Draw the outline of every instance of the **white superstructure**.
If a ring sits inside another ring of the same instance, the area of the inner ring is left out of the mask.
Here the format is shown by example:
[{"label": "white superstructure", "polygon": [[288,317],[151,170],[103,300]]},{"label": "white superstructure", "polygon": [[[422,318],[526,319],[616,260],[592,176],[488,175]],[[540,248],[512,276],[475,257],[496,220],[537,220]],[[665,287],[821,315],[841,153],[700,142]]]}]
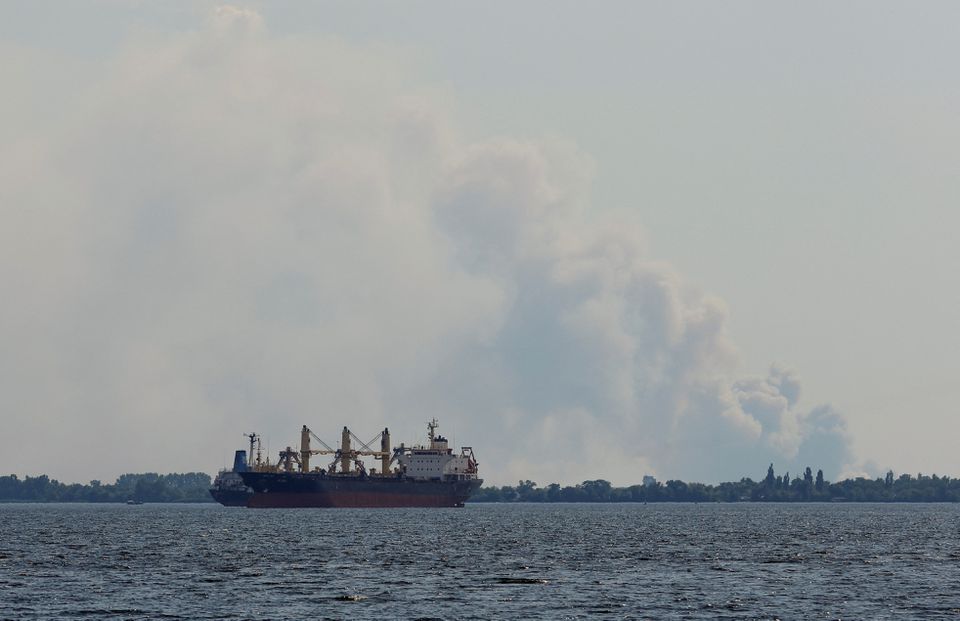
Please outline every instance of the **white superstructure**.
[{"label": "white superstructure", "polygon": [[455,455],[449,446],[447,439],[436,434],[437,422],[434,418],[428,425],[429,446],[400,447],[396,457],[402,471],[408,478],[431,480],[465,480],[477,478],[477,465],[471,447],[462,447],[460,455]]}]

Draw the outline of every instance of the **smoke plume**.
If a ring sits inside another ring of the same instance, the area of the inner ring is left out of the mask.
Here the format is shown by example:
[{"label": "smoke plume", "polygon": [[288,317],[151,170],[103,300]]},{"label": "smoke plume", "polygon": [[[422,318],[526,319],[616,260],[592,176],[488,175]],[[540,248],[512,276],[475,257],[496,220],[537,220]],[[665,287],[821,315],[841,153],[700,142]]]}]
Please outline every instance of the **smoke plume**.
[{"label": "smoke plume", "polygon": [[24,70],[0,73],[8,98],[0,101],[0,293],[0,408],[9,445],[0,458],[0,470],[43,472],[68,480],[115,476],[123,471],[214,469],[242,442],[241,432],[258,429],[277,448],[295,440],[302,422],[329,438],[345,423],[364,436],[390,425],[396,440],[414,441],[434,415],[455,442],[475,446],[488,481],[574,482],[603,477],[618,483],[638,482],[644,474],[711,481],[763,474],[769,461],[794,471],[808,464],[832,476],[852,460],[844,420],[828,406],[801,408],[799,379],[776,365],[765,376],[738,378],[736,349],[725,334],[727,307],[647,255],[639,222],[590,209],[593,162],[570,144],[505,137],[476,142],[462,138],[451,93],[419,78],[415,61],[393,50],[355,46],[336,39],[277,37],[250,11],[222,8],[198,31],[132,42],[107,61],[72,61],[14,48],[4,50]]}]

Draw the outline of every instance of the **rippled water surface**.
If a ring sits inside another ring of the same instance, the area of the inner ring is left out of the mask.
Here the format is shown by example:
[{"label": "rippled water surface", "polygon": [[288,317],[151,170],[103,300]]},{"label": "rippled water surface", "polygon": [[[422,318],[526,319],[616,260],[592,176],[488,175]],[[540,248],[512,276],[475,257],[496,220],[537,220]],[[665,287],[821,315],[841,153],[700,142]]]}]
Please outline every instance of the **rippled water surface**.
[{"label": "rippled water surface", "polygon": [[472,505],[463,509],[299,510],[252,510],[211,505],[0,505],[0,618],[5,619],[366,619],[625,618],[632,619],[745,618],[794,619],[960,618],[960,507],[949,505]]}]

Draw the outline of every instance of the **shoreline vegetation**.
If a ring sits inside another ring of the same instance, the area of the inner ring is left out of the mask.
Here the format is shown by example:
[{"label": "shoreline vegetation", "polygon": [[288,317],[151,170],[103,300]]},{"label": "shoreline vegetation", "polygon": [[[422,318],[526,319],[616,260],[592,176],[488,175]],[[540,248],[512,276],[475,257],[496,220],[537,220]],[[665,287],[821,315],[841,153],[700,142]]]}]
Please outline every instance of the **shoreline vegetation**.
[{"label": "shoreline vegetation", "polygon": [[0,502],[78,502],[101,503],[150,502],[169,502],[180,503],[215,502],[208,492],[212,478],[204,472],[163,474],[151,473],[121,475],[114,484],[102,484],[98,479],[86,484],[65,484],[44,475],[20,479],[16,475],[0,476]]},{"label": "shoreline vegetation", "polygon": [[[822,470],[814,474],[809,467],[801,475],[791,478],[790,474],[776,475],[772,463],[765,477],[757,482],[749,478],[713,485],[672,480],[662,483],[649,476],[640,484],[617,488],[604,479],[591,480],[572,486],[549,485],[542,487],[530,480],[520,481],[517,486],[482,487],[468,502],[485,503],[533,502],[538,503],[566,502],[581,503],[673,502],[960,502],[960,479],[935,475],[895,475],[892,471],[876,479],[860,477],[831,483],[823,479]],[[214,503],[208,491],[212,478],[203,472],[165,474],[149,473],[121,475],[112,485],[94,480],[87,484],[65,484],[44,475],[20,478],[16,475],[0,476],[0,503],[86,502],[91,503],[123,503],[129,501],[152,503]]]},{"label": "shoreline vegetation", "polygon": [[575,486],[552,484],[542,488],[532,481],[520,481],[517,486],[482,487],[469,501],[478,502],[715,502],[960,502],[960,479],[919,474],[915,476],[904,474],[897,476],[891,471],[875,479],[860,477],[834,482],[825,481],[821,469],[815,475],[809,466],[800,476],[792,478],[789,472],[777,476],[771,463],[764,478],[756,482],[747,477],[735,482],[726,482],[713,485],[672,480],[662,483],[646,475],[643,483],[626,487],[614,487],[605,479],[586,481]]}]

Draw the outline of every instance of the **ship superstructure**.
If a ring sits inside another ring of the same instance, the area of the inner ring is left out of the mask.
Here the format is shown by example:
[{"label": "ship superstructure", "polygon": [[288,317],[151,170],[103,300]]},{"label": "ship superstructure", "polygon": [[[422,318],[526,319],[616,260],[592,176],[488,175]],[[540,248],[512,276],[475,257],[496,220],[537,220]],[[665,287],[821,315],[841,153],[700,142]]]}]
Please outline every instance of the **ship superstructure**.
[{"label": "ship superstructure", "polygon": [[[301,431],[300,451],[288,447],[280,453],[280,460],[276,466],[263,465],[239,473],[245,485],[254,491],[246,504],[251,507],[444,507],[461,506],[482,483],[478,476],[477,463],[471,447],[464,447],[455,454],[447,440],[436,433],[438,423],[433,419],[428,425],[428,444],[423,446],[400,446],[392,449],[389,430],[385,429],[368,442],[364,442],[344,426],[338,448],[331,447],[304,425]],[[325,467],[311,466],[313,456],[329,456],[334,459]],[[379,468],[365,466],[362,457],[371,457],[378,461]],[[321,448],[314,448],[311,442],[315,440]]]},{"label": "ship superstructure", "polygon": [[396,452],[395,457],[400,469],[406,476],[430,480],[468,480],[477,478],[477,466],[471,447],[463,447],[460,454],[454,455],[452,449],[448,447],[447,439],[435,433],[438,426],[436,419],[428,423],[428,445],[407,448],[402,445]]},{"label": "ship superstructure", "polygon": [[263,459],[259,435],[255,433],[244,434],[249,440],[249,450],[235,450],[233,466],[231,470],[221,470],[216,476],[209,491],[214,500],[225,506],[246,506],[247,501],[254,492],[244,484],[240,473],[246,471],[265,467],[269,468],[269,463]]}]

